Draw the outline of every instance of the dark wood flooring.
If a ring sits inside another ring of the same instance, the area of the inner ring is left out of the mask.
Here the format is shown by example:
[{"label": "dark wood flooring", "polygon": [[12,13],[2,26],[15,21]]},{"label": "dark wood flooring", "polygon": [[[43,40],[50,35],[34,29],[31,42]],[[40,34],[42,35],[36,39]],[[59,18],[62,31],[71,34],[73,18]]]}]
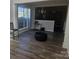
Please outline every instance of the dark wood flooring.
[{"label": "dark wood flooring", "polygon": [[19,35],[19,39],[13,40],[11,40],[11,42],[10,46],[12,46],[10,48],[11,52],[10,50],[11,54],[10,52],[11,56],[11,59],[68,59],[67,49],[63,48],[62,49],[63,38],[64,40],[64,35],[62,33],[58,34],[60,33],[55,33],[47,32],[48,34],[48,40],[46,42],[42,42],[35,40],[34,36],[35,32],[36,31],[29,31],[25,32]]}]

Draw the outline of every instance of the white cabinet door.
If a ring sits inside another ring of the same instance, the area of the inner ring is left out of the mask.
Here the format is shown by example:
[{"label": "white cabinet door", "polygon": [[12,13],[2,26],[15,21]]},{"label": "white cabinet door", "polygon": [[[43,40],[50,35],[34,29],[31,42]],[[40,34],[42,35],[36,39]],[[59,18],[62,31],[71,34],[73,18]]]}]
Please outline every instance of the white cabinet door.
[{"label": "white cabinet door", "polygon": [[50,21],[46,20],[37,20],[41,25],[41,27],[45,27],[46,32],[47,31],[54,32],[54,21],[48,20]]}]

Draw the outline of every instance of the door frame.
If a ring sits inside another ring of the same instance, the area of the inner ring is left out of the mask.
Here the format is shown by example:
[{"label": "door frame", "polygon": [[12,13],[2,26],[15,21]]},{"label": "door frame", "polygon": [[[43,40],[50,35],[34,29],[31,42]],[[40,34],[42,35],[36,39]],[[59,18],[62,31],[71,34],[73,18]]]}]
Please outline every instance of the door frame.
[{"label": "door frame", "polygon": [[[25,27],[20,29],[18,28],[20,30],[18,31],[22,31],[23,32],[31,29],[32,24],[28,24],[28,21],[27,23],[27,27]],[[18,4],[15,4],[16,8],[14,9],[16,9],[16,13],[14,14],[16,14],[17,26],[17,27],[19,27],[18,22]],[[30,7],[26,7],[30,9],[30,23],[32,23],[32,11]],[[30,26],[30,27],[29,28],[29,26]]]}]

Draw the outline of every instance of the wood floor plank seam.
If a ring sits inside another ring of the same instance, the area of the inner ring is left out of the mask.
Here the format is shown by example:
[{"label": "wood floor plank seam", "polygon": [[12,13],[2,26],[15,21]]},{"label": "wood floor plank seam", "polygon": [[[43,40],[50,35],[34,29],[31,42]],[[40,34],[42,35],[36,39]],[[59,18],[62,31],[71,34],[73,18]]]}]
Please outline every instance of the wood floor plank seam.
[{"label": "wood floor plank seam", "polygon": [[42,42],[38,41],[34,38],[34,32],[32,31],[28,32],[30,31],[28,31],[23,33],[19,36],[19,40],[13,40],[11,39],[10,49],[11,59],[68,59],[68,56],[66,56],[67,52],[67,49],[66,49],[61,46],[62,44],[60,43],[64,43],[62,41],[56,42],[52,41],[55,39],[58,40],[62,40],[62,38],[63,40],[62,35],[56,34],[55,37],[51,37],[52,36],[49,32],[51,38],[49,40],[48,38],[46,42]]}]

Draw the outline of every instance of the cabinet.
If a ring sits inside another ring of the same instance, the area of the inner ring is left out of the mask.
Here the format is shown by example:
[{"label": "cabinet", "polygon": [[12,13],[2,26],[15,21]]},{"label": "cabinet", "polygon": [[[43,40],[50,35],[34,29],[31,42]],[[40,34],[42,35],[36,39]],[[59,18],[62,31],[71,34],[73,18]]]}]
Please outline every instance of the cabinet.
[{"label": "cabinet", "polygon": [[[52,21],[42,20],[35,20],[38,21],[39,25],[40,23],[42,28],[43,27],[45,28],[45,32],[46,31],[54,32],[54,23],[56,22]],[[36,29],[40,29],[40,26],[37,26]]]}]

